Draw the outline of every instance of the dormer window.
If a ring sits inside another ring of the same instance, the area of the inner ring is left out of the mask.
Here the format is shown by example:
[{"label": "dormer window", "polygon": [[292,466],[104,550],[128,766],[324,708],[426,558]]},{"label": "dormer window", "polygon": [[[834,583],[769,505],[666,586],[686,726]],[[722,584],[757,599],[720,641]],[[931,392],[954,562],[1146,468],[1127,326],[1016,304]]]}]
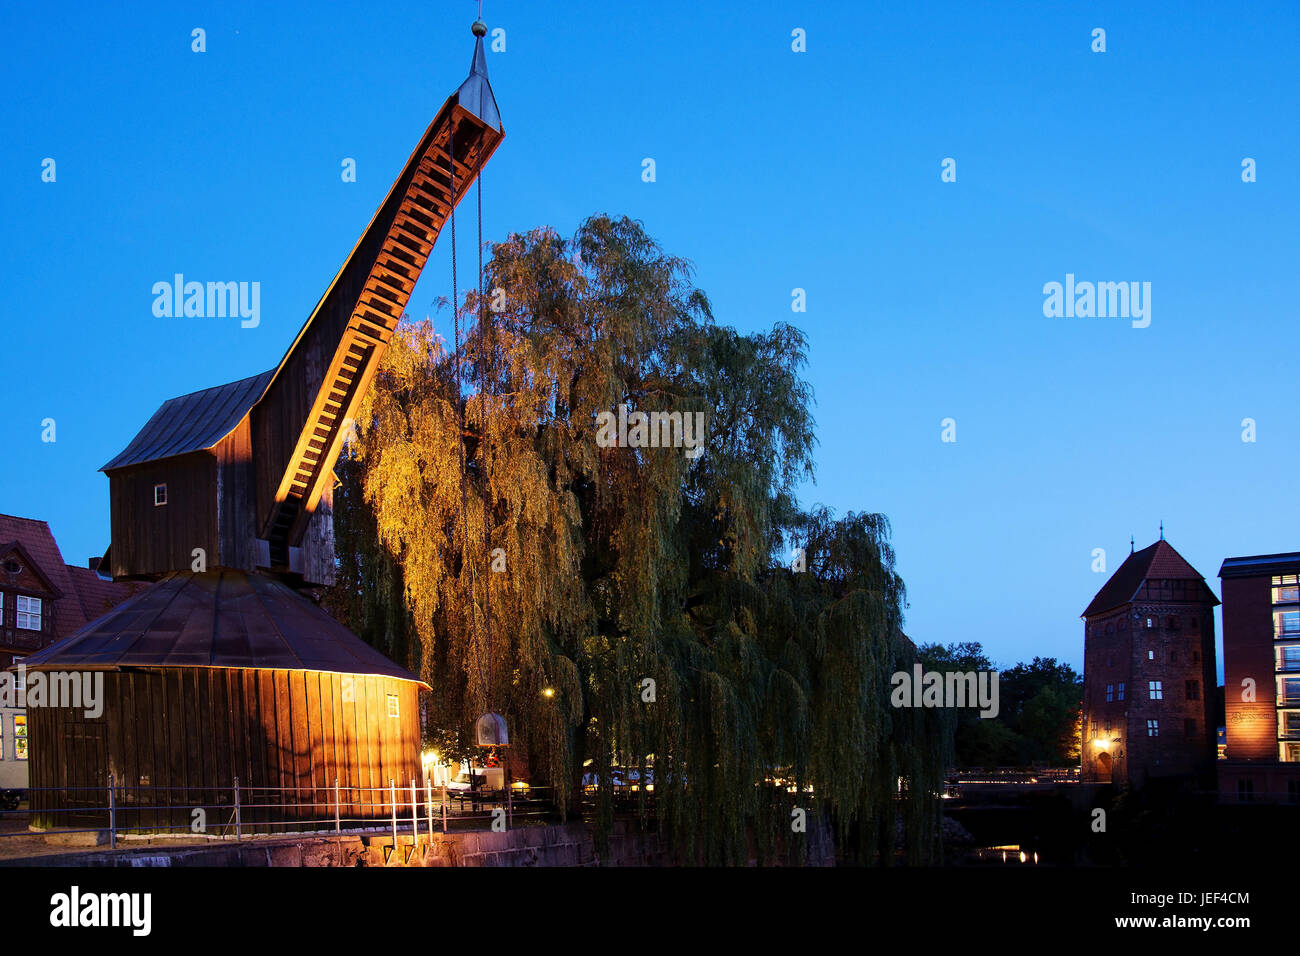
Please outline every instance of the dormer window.
[{"label": "dormer window", "polygon": [[41,598],[34,598],[18,594],[16,602],[17,616],[16,623],[17,628],[21,629],[41,631],[42,603]]},{"label": "dormer window", "polygon": [[154,485],[154,506],[163,506],[167,504],[167,485],[164,483]]}]

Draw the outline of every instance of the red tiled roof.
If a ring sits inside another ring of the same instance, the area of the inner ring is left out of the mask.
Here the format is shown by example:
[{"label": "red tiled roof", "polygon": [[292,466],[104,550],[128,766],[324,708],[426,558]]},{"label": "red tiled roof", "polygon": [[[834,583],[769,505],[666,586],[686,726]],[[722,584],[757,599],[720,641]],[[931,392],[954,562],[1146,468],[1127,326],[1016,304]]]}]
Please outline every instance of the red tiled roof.
[{"label": "red tiled roof", "polygon": [[66,564],[46,521],[0,514],[0,542],[16,542],[28,555],[36,571],[63,594],[55,603],[56,640],[71,634],[104,612],[104,602],[120,603],[139,588],[101,580],[95,572]]},{"label": "red tiled roof", "polygon": [[87,568],[67,564],[67,569],[75,586],[75,593],[79,601],[84,618],[88,622],[93,621],[149,585],[144,582],[115,582],[102,578],[94,571]]},{"label": "red tiled roof", "polygon": [[1096,595],[1082,614],[1087,617],[1109,610],[1132,601],[1144,582],[1149,579],[1183,579],[1204,581],[1204,577],[1198,572],[1166,541],[1161,539],[1149,547],[1131,554],[1127,558]]}]

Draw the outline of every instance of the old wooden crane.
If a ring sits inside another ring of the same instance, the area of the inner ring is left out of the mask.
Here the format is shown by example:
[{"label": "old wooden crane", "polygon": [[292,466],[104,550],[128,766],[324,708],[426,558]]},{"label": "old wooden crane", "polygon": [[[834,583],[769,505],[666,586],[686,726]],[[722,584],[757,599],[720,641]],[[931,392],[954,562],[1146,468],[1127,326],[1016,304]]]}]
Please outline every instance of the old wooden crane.
[{"label": "old wooden crane", "polygon": [[278,366],[262,374],[166,401],[122,453],[102,467],[110,480],[112,539],[104,570],[116,578],[150,578],[194,567],[198,548],[207,567],[271,571],[303,584],[332,584],[333,544],[328,490],[347,422],[360,404],[443,225],[505,135],[488,77],[482,36],[476,26],[476,44],[469,77],[439,110],[370,223]]},{"label": "old wooden crane", "polygon": [[111,546],[100,567],[114,577],[155,582],[76,633],[27,659],[28,671],[104,671],[104,711],[92,721],[74,710],[45,707],[32,711],[33,818],[37,826],[65,825],[80,802],[101,803],[107,785],[132,827],[186,827],[203,794],[258,793],[270,818],[318,816],[323,805],[352,820],[385,815],[387,795],[420,775],[419,679],[363,642],[304,595],[307,587],[333,583],[331,477],[350,417],[356,414],[440,231],[505,135],[486,71],[482,22],[476,22],[471,74],[440,108],[377,212],[277,367],[252,377],[167,400],[121,453],[103,467],[110,480]]}]

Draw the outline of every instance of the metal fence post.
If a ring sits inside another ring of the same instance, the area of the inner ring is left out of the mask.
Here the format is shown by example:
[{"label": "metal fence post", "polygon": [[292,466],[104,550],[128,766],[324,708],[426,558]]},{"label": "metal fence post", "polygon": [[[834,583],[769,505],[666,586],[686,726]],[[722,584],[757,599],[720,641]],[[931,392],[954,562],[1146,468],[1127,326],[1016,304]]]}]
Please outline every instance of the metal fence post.
[{"label": "metal fence post", "polygon": [[508,827],[513,829],[513,803],[512,799],[513,795],[513,789],[507,786],[507,812]]},{"label": "metal fence post", "polygon": [[397,802],[395,782],[395,778],[390,778],[391,804],[391,816],[393,840],[393,850],[395,853],[397,846]]},{"label": "metal fence post", "polygon": [[432,844],[432,835],[434,826],[432,804],[432,783],[430,778],[426,777],[426,807],[428,822],[428,829],[430,845]]},{"label": "metal fence post", "polygon": [[240,798],[240,794],[239,777],[234,777],[234,805],[236,829],[236,837],[238,843],[242,838],[242,820]]},{"label": "metal fence post", "polygon": [[110,773],[108,777],[109,819],[110,827],[110,845],[112,849],[116,849],[116,809],[115,804],[114,781],[113,775]]},{"label": "metal fence post", "polygon": [[418,801],[415,777],[411,777],[411,803],[413,830],[413,846],[418,846]]},{"label": "metal fence post", "polygon": [[340,787],[337,775],[334,782],[334,804],[335,816],[336,834],[341,832],[340,807]]},{"label": "metal fence post", "polygon": [[444,783],[442,790],[442,825],[443,833],[446,834],[447,830],[448,800],[447,789]]}]

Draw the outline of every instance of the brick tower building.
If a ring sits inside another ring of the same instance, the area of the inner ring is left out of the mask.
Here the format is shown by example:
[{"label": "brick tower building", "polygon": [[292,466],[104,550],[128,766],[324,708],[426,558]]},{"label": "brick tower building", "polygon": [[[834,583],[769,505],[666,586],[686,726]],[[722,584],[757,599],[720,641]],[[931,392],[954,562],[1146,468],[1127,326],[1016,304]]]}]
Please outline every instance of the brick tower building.
[{"label": "brick tower building", "polygon": [[1082,770],[1083,780],[1139,786],[1154,777],[1186,777],[1203,786],[1213,787],[1217,722],[1211,717],[1216,683],[1214,608],[1220,603],[1203,578],[1163,537],[1156,544],[1130,554],[1084,611],[1085,633]]}]

